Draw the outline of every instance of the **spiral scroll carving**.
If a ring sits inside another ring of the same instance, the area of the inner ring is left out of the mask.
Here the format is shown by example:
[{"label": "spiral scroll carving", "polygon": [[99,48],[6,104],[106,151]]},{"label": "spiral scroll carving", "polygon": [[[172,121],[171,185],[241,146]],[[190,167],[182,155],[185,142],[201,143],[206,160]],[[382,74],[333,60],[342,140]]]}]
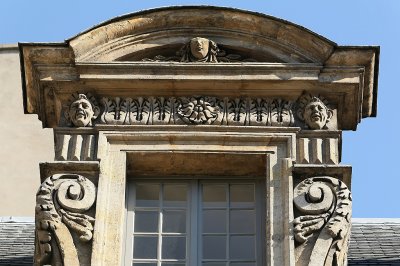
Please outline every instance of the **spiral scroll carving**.
[{"label": "spiral scroll carving", "polygon": [[96,189],[94,184],[88,179],[80,175],[60,174],[48,177],[41,185],[36,196],[36,217],[35,221],[36,231],[36,244],[35,257],[36,265],[80,265],[76,248],[73,239],[72,233],[76,234],[79,240],[83,242],[87,242],[91,241],[93,234],[94,218],[83,213],[91,208],[94,204],[96,196]]},{"label": "spiral scroll carving", "polygon": [[351,222],[351,208],[352,204],[351,193],[345,184],[341,181],[332,177],[325,176],[308,178],[295,187],[294,192],[294,204],[300,215],[294,219],[294,233],[297,244],[296,251],[296,256],[299,262],[296,265],[328,266],[333,265],[346,265],[347,259],[347,253]]}]

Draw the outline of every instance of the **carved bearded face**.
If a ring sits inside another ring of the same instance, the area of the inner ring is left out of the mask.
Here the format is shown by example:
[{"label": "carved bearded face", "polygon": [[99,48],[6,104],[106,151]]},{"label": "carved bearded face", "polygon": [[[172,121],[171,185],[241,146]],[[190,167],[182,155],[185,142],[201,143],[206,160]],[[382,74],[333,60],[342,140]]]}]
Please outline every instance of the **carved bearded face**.
[{"label": "carved bearded face", "polygon": [[198,59],[202,59],[206,57],[209,51],[209,40],[205,38],[197,37],[190,40],[190,49],[193,56]]},{"label": "carved bearded face", "polygon": [[94,111],[92,105],[88,100],[83,98],[79,98],[71,103],[68,113],[68,115],[70,120],[75,126],[80,127],[84,127],[90,125],[91,125],[92,120],[94,117]]},{"label": "carved bearded face", "polygon": [[324,104],[319,101],[313,101],[309,103],[305,106],[304,113],[304,120],[310,129],[320,129],[324,128],[327,123],[332,116],[332,111],[325,106]]}]

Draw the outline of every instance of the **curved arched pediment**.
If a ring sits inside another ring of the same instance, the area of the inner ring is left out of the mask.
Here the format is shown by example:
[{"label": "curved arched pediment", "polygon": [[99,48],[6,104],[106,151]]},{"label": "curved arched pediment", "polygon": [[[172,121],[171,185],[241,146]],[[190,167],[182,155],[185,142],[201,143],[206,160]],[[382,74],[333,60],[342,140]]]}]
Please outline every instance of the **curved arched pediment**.
[{"label": "curved arched pediment", "polygon": [[228,8],[212,7],[180,7],[162,8],[131,14],[108,21],[93,28],[69,40],[69,44],[74,52],[76,62],[142,61],[144,59],[150,59],[160,55],[167,58],[174,56],[192,37],[203,37],[214,41],[226,55],[232,55],[236,58],[260,62],[285,63],[323,63],[329,58],[336,45],[332,42],[302,27],[283,20],[257,13]]},{"label": "curved arched pediment", "polygon": [[24,106],[27,113],[38,113],[45,126],[57,126],[61,118],[61,105],[74,92],[90,92],[102,97],[132,98],[136,97],[185,97],[199,95],[237,98],[246,97],[295,100],[305,92],[329,98],[337,110],[338,129],[354,129],[362,117],[374,116],[376,112],[376,90],[378,73],[379,47],[353,47],[340,46],[302,27],[284,20],[257,13],[229,8],[202,6],[188,6],[154,9],[114,18],[62,43],[20,44],[25,98]]}]

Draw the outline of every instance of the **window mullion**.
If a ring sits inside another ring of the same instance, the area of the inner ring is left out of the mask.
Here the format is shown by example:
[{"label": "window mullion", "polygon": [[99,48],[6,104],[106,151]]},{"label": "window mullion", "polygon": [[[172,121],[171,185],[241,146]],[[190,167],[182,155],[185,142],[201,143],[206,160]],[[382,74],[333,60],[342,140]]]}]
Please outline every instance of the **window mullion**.
[{"label": "window mullion", "polygon": [[199,194],[199,185],[197,180],[193,180],[190,182],[190,186],[189,194],[190,192],[188,199],[190,199],[190,208],[187,210],[190,211],[189,223],[188,224],[190,229],[190,233],[189,237],[190,245],[188,242],[190,255],[189,254],[188,259],[186,265],[189,266],[196,265],[200,265],[199,260],[198,254],[200,250],[199,245],[200,247],[199,239],[202,239],[199,235],[199,220],[198,222],[199,216],[198,214],[199,210],[199,201],[200,203]]},{"label": "window mullion", "polygon": [[230,211],[231,207],[230,196],[230,185],[228,182],[227,187],[227,192],[226,190],[227,196],[227,228],[226,247],[226,257],[227,263],[226,261],[225,265],[230,265]]},{"label": "window mullion", "polygon": [[163,194],[164,184],[161,183],[160,185],[159,200],[159,214],[158,233],[158,238],[157,257],[157,265],[160,266],[161,266],[162,250],[162,235],[163,217]]}]

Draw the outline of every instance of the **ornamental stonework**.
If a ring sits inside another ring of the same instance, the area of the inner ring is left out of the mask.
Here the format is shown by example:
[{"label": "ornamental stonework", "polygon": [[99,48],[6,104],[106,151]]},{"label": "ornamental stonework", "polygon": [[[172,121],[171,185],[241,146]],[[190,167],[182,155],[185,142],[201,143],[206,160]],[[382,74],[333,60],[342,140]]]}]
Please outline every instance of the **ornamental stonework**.
[{"label": "ornamental stonework", "polygon": [[85,214],[94,204],[96,197],[96,187],[90,180],[80,175],[62,174],[49,176],[41,185],[36,196],[36,215],[35,219],[36,229],[36,253],[35,258],[38,265],[81,265],[74,239],[75,235],[79,241],[83,243],[90,243],[92,240],[95,220],[92,216]]},{"label": "ornamental stonework", "polygon": [[294,204],[298,214],[293,222],[296,245],[296,265],[320,266],[321,265],[333,265],[342,266],[347,265],[347,252],[349,241],[351,224],[352,204],[351,192],[343,182],[333,177],[325,176],[307,178],[294,188]]},{"label": "ornamental stonework", "polygon": [[[249,126],[279,126],[283,127],[304,125],[310,129],[326,129],[329,122],[333,115],[332,110],[327,107],[327,100],[310,95],[303,96],[296,102],[278,98],[274,99],[258,98],[223,98],[204,96],[178,97],[163,97],[109,98],[105,97],[100,100],[102,108],[98,108],[96,99],[92,96],[87,96],[81,93],[77,93],[72,96],[73,101],[65,111],[66,116],[73,126],[78,127],[91,126],[95,123],[118,125],[148,125],[171,124],[206,125]],[[95,121],[98,116],[100,121]]]},{"label": "ornamental stonework", "polygon": [[247,58],[238,54],[227,54],[224,50],[220,48],[216,42],[207,38],[201,37],[195,37],[191,39],[177,51],[175,56],[170,56],[156,55],[153,59],[147,58],[142,59],[142,61],[157,62],[181,62],[185,63],[192,62],[212,63],[225,62],[223,63],[240,62],[256,62],[256,60],[251,58]]},{"label": "ornamental stonework", "polygon": [[[54,129],[55,161],[41,164],[42,183],[36,196],[36,226],[35,265],[119,265],[176,263],[190,265],[216,262],[201,257],[196,248],[182,253],[182,259],[162,261],[163,241],[158,241],[153,258],[136,257],[135,236],[142,236],[143,231],[135,232],[135,217],[127,208],[127,199],[139,191],[130,191],[132,182],[139,180],[174,183],[177,179],[198,182],[236,182],[240,179],[252,180],[259,191],[255,206],[262,206],[259,220],[245,220],[249,224],[257,225],[251,261],[241,259],[231,260],[230,254],[218,261],[226,265],[245,262],[252,265],[315,266],[346,266],[351,216],[351,166],[341,165],[341,130],[355,130],[362,118],[376,115],[377,76],[379,47],[343,47],[301,27],[280,19],[240,10],[214,7],[175,7],[146,11],[117,18],[99,25],[59,45],[20,44],[25,108],[26,113],[37,114],[45,127]],[[202,243],[202,234],[194,237],[187,232],[181,239],[184,247],[190,247],[189,243]],[[187,207],[187,212],[197,217],[195,226],[201,227],[202,213]],[[193,201],[200,192],[196,190],[190,197]],[[159,225],[163,222],[151,220],[148,224]],[[159,198],[163,198],[163,190],[159,190]],[[185,228],[192,228],[189,220]],[[228,239],[226,251],[230,251]]]}]

